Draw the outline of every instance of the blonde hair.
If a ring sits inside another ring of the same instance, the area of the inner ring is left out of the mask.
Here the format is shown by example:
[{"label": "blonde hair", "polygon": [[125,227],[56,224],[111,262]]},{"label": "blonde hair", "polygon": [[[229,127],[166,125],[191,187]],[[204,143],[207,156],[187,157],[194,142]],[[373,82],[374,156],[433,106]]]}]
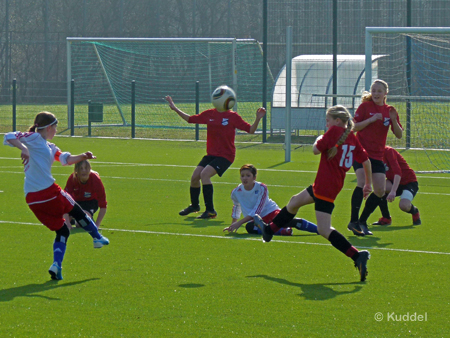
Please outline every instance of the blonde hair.
[{"label": "blonde hair", "polygon": [[347,127],[345,131],[341,136],[334,147],[328,149],[328,159],[332,159],[337,153],[337,148],[344,143],[353,128],[354,124],[352,120],[352,117],[347,108],[341,105],[337,105],[329,108],[326,113],[327,116],[335,120],[338,118],[345,124],[347,124]]},{"label": "blonde hair", "polygon": [[46,127],[54,124],[58,122],[54,114],[51,113],[46,111],[42,111],[36,115],[34,122],[34,125],[29,127],[29,132],[37,132],[35,131],[39,129],[43,129]]},{"label": "blonde hair", "polygon": [[83,160],[79,162],[77,162],[74,166],[74,173],[73,177],[74,181],[77,181],[81,183],[80,179],[78,175],[81,169],[82,164],[85,163],[90,171],[92,169],[89,160]]},{"label": "blonde hair", "polygon": [[[380,79],[377,79],[372,83],[371,88],[372,90],[373,85],[377,83],[378,84],[380,84],[384,86],[387,95],[389,91],[389,90],[387,82],[384,81]],[[371,92],[365,91],[364,91],[361,98],[362,100],[362,102],[372,101],[372,96]],[[384,98],[384,103],[386,103],[386,95]]]}]

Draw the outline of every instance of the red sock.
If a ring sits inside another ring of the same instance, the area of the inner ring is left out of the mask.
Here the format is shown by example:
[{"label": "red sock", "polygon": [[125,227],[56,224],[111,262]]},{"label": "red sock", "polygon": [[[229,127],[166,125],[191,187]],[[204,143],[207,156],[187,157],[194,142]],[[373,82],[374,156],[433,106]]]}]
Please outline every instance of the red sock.
[{"label": "red sock", "polygon": [[345,255],[351,258],[356,254],[359,252],[354,246],[351,246],[345,253]]},{"label": "red sock", "polygon": [[269,225],[273,232],[274,233],[278,232],[280,229],[280,228],[276,226],[272,221]]}]

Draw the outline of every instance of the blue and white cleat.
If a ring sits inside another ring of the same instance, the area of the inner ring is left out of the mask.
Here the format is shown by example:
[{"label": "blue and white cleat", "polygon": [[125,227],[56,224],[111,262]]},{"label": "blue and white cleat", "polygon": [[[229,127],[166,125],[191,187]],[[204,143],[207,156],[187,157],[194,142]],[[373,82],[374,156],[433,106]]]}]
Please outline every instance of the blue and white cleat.
[{"label": "blue and white cleat", "polygon": [[61,280],[63,279],[62,274],[62,269],[55,261],[48,270],[52,280]]},{"label": "blue and white cleat", "polygon": [[110,243],[107,237],[102,236],[102,237],[98,239],[94,239],[93,244],[94,244],[94,248],[101,248],[105,245],[108,245]]}]

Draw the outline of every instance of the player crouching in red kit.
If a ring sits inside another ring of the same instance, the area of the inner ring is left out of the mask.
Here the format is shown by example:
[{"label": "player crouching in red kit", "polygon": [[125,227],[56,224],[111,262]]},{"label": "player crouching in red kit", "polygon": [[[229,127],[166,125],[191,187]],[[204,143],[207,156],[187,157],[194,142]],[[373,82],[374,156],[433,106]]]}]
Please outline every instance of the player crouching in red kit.
[{"label": "player crouching in red kit", "polygon": [[404,212],[412,214],[413,225],[420,225],[421,221],[418,208],[413,205],[412,202],[419,189],[417,178],[414,172],[400,153],[394,149],[387,146],[385,149],[383,161],[385,163],[386,171],[386,193],[383,197],[379,206],[382,213],[382,217],[372,225],[391,225],[392,221],[389,211],[387,202],[393,202],[396,196],[400,196],[399,208]]},{"label": "player crouching in red kit", "polygon": [[[72,173],[68,179],[64,190],[69,193],[85,212],[92,218],[99,208],[100,208],[97,218],[95,222],[99,228],[107,210],[107,205],[105,189],[99,174],[95,171],[91,170],[91,165],[88,159],[75,164],[74,169],[74,173]],[[71,218],[71,222],[75,223],[75,219]]]}]

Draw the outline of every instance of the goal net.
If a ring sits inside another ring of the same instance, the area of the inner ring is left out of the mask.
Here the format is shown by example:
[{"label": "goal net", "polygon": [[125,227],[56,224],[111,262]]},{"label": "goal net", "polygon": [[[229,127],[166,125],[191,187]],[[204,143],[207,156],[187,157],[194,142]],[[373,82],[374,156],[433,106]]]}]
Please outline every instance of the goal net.
[{"label": "goal net", "polygon": [[[88,102],[102,103],[103,107],[103,122],[93,124],[92,131],[94,135],[110,136],[130,136],[129,128],[117,128],[131,126],[131,83],[135,80],[136,124],[136,137],[183,139],[193,139],[195,126],[188,124],[169,108],[163,97],[170,95],[178,107],[190,115],[196,113],[196,81],[199,88],[199,112],[211,108],[210,95],[217,86],[227,84],[237,92],[238,104],[235,108],[245,120],[253,121],[256,110],[261,104],[262,92],[262,51],[258,42],[252,39],[152,39],[138,38],[134,39],[98,38],[67,38],[68,58],[68,81],[73,79],[75,84],[74,97],[75,111],[74,122],[76,133],[81,135],[85,133],[88,120]],[[201,127],[201,137],[205,133]]]},{"label": "goal net", "polygon": [[[450,119],[450,112],[449,108],[450,100],[450,28],[383,28],[367,27],[366,32],[366,63],[373,54],[384,55],[378,62],[378,77],[386,81],[389,85],[388,104],[395,106],[399,113],[401,122],[405,130],[403,138],[399,140],[390,132],[387,144],[397,148],[416,149],[417,163],[418,168],[412,168],[419,171],[450,171],[450,139],[448,134]],[[366,90],[371,85],[366,82]]]}]

